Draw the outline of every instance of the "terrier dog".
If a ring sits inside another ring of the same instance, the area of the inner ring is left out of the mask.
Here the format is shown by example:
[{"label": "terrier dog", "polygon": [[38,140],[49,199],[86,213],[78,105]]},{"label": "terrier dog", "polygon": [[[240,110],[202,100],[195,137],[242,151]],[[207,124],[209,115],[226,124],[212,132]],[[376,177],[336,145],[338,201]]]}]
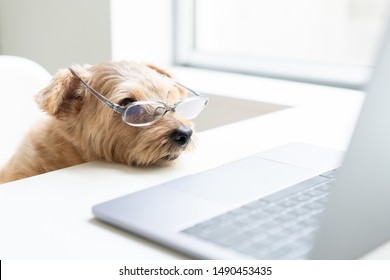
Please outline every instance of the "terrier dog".
[{"label": "terrier dog", "polygon": [[[118,62],[105,62],[95,66],[83,66],[75,65],[71,68],[59,70],[54,76],[50,84],[36,95],[35,99],[39,106],[48,116],[29,131],[17,151],[0,172],[0,182],[7,182],[99,159],[136,166],[165,165],[169,164],[185,150],[191,150],[194,146],[193,124],[190,120],[207,105],[207,97],[199,94],[176,82],[171,75],[157,67],[133,62],[122,61]],[[194,97],[186,98],[188,93],[193,93]]]}]

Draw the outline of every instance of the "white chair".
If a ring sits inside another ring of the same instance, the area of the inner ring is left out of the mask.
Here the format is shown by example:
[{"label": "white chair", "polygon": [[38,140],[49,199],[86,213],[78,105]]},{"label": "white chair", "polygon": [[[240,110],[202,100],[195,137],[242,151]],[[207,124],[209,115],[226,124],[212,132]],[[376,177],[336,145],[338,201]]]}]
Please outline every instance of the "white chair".
[{"label": "white chair", "polygon": [[6,56],[0,55],[0,129],[1,133],[0,140],[0,167],[4,164],[16,150],[24,135],[28,131],[43,112],[40,111],[34,100],[34,95],[46,86],[50,82],[51,76],[48,71],[38,64],[30,60],[24,58],[12,56]]}]

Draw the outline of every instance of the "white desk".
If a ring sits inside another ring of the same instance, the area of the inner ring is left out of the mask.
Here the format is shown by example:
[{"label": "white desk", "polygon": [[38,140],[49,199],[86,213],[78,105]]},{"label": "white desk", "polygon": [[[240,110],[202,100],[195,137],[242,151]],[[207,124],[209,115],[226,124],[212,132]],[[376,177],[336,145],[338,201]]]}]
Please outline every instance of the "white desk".
[{"label": "white desk", "polygon": [[[241,96],[257,100],[294,106],[294,108],[199,133],[198,138],[198,148],[193,152],[184,154],[173,167],[140,169],[117,164],[102,162],[93,162],[6,184],[0,186],[0,258],[97,259],[169,259],[184,258],[183,256],[128,233],[106,225],[94,219],[90,208],[98,203],[139,190],[188,174],[197,172],[273,147],[290,142],[304,142],[345,150],[364,96],[360,92],[294,83],[280,82],[264,79],[254,85],[248,80],[251,91],[240,92]],[[390,250],[386,247],[367,257],[380,258],[390,258]],[[182,80],[203,79],[200,74],[190,74],[184,70],[181,72]],[[229,85],[231,91],[227,90],[223,94],[235,95],[234,85]],[[211,91],[218,93],[212,86]]]}]

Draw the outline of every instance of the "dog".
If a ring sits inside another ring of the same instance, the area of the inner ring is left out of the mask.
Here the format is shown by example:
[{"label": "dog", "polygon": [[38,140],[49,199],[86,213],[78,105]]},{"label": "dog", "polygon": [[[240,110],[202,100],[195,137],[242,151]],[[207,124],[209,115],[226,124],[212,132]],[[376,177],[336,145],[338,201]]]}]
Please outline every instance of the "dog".
[{"label": "dog", "polygon": [[[130,125],[124,119],[138,112],[142,106],[134,106],[121,116],[116,110],[122,109],[121,114],[131,104],[153,101],[162,102],[170,106],[186,98],[188,93],[188,88],[177,83],[169,73],[155,66],[131,61],[107,61],[94,66],[73,65],[71,69],[61,69],[53,77],[49,85],[39,92],[35,97],[40,109],[47,113],[45,118],[37,123],[27,134],[16,152],[0,172],[0,182],[4,183],[95,160],[103,160],[137,166],[170,165],[184,150],[193,150],[195,146],[194,123],[168,107],[157,114],[158,118],[151,123]],[[120,105],[117,109],[110,108],[91,91],[96,92],[114,104]]]}]

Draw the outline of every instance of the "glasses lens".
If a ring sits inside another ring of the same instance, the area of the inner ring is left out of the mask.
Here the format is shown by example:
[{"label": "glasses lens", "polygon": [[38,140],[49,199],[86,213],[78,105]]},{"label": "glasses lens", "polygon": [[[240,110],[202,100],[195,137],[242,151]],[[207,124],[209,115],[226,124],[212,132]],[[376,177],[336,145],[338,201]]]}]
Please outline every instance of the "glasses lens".
[{"label": "glasses lens", "polygon": [[151,123],[155,121],[164,114],[166,110],[163,104],[151,102],[152,103],[145,103],[135,104],[128,106],[125,112],[124,117],[125,122],[129,124],[136,125],[142,125]]},{"label": "glasses lens", "polygon": [[183,118],[190,119],[196,118],[199,114],[206,106],[208,102],[208,98],[188,98],[190,99],[185,100],[181,103],[175,108],[175,111],[180,114]]}]

